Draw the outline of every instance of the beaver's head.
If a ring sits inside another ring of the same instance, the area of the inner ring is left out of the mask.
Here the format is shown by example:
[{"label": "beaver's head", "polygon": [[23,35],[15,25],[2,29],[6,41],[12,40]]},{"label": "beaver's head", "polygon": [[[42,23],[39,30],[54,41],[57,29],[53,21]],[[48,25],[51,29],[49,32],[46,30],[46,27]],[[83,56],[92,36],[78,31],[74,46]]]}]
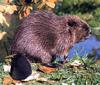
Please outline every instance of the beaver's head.
[{"label": "beaver's head", "polygon": [[87,38],[90,34],[91,30],[90,32],[90,27],[85,21],[81,19],[77,16],[71,15],[67,16],[66,17],[66,21],[67,23],[66,24],[67,28],[66,28],[72,37],[74,43],[76,43],[82,40]]}]

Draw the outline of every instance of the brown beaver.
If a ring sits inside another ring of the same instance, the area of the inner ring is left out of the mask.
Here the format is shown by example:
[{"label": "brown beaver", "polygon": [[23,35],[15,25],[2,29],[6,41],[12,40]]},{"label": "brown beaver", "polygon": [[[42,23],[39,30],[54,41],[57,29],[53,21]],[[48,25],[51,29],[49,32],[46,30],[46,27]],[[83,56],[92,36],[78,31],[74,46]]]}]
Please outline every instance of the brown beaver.
[{"label": "brown beaver", "polygon": [[[23,78],[18,78],[18,72],[22,71],[21,72],[21,74],[23,74],[22,69],[25,68],[24,70],[25,71],[25,69],[30,69],[31,71],[31,68],[27,59],[27,57],[31,56],[32,57],[38,61],[45,64],[51,63],[54,59],[54,55],[57,56],[65,56],[69,49],[76,43],[77,43],[83,39],[84,39],[89,35],[90,29],[89,25],[84,21],[82,20],[77,16],[72,15],[58,16],[51,12],[43,11],[36,11],[32,13],[28,16],[28,17],[22,20],[18,29],[12,45],[12,53],[16,54],[13,60],[12,59],[12,63],[11,76],[15,79],[23,79],[27,77],[31,72],[29,70],[29,74]],[[25,73],[24,71],[24,75],[27,74],[28,71],[26,71]],[[20,66],[21,62],[24,65]],[[16,75],[17,75],[17,77],[13,77]],[[21,69],[20,71],[18,70]],[[25,66],[26,64],[26,68]]]}]

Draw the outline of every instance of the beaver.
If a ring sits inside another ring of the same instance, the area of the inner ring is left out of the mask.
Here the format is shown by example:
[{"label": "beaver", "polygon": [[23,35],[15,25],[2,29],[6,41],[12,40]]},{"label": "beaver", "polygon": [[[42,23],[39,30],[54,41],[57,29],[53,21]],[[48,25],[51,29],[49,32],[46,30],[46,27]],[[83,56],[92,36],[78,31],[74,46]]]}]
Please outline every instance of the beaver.
[{"label": "beaver", "polygon": [[[31,74],[31,68],[30,63],[28,59],[28,57],[33,57],[35,61],[39,62],[43,64],[47,64],[52,62],[55,59],[54,56],[65,56],[68,52],[68,51],[74,44],[79,42],[84,39],[86,39],[87,35],[88,37],[90,33],[90,26],[83,20],[77,16],[75,15],[70,15],[58,16],[52,12],[44,11],[36,11],[32,13],[28,16],[29,17],[23,19],[20,24],[17,31],[15,36],[13,42],[11,49],[11,51],[14,55],[15,53],[14,59],[12,59],[11,68],[11,76],[15,79],[24,79]],[[19,77],[23,75],[22,74],[27,76],[20,78]],[[22,69],[25,68],[24,70]],[[28,69],[30,70],[27,70]]]}]

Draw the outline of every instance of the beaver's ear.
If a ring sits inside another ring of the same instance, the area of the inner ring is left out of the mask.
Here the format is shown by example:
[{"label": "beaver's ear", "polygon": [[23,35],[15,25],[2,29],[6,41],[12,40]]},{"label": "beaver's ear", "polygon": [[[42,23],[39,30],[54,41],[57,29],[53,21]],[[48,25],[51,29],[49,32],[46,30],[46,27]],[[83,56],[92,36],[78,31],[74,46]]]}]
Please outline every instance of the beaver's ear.
[{"label": "beaver's ear", "polygon": [[27,78],[28,76],[32,74],[32,71],[31,66],[25,55],[19,54],[17,54],[17,56],[16,54],[12,60],[11,65],[11,69],[10,74],[13,79],[18,80],[23,80]]},{"label": "beaver's ear", "polygon": [[73,19],[69,19],[67,23],[69,27],[73,27],[77,26],[77,22]]}]

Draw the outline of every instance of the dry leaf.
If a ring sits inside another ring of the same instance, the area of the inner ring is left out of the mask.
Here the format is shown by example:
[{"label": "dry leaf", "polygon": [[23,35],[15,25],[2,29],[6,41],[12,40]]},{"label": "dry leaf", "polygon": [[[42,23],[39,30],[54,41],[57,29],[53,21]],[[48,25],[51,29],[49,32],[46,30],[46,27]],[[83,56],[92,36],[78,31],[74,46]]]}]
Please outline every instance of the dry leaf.
[{"label": "dry leaf", "polygon": [[0,12],[4,12],[5,8],[3,5],[0,5]]},{"label": "dry leaf", "polygon": [[47,82],[51,84],[52,84],[56,81],[50,80],[46,79],[48,78],[41,77],[37,79],[36,80],[36,81],[43,82]]},{"label": "dry leaf", "polygon": [[2,12],[11,14],[15,13],[13,12],[18,10],[17,9],[16,5],[8,5],[2,4],[4,5],[0,5],[0,12]]},{"label": "dry leaf", "polygon": [[8,76],[4,78],[3,79],[3,85],[8,85],[15,84],[16,85],[16,83],[22,83],[20,81],[14,80],[9,76]]},{"label": "dry leaf", "polygon": [[95,63],[100,65],[100,59],[97,59],[96,61],[97,62]]},{"label": "dry leaf", "polygon": [[42,3],[37,7],[40,9],[45,5],[49,6],[50,8],[54,8],[55,6],[55,2],[56,4],[57,0],[42,0]]},{"label": "dry leaf", "polygon": [[8,33],[4,32],[0,32],[0,40],[4,39],[2,38]]},{"label": "dry leaf", "polygon": [[17,9],[16,5],[7,5],[5,11],[5,13],[13,14],[15,12],[13,11],[17,11]]},{"label": "dry leaf", "polygon": [[24,85],[21,83],[15,83],[15,85]]},{"label": "dry leaf", "polygon": [[24,17],[27,17],[30,13],[30,9],[28,8],[27,8],[24,13]]},{"label": "dry leaf", "polygon": [[77,67],[81,65],[82,64],[79,60],[75,60],[75,61],[71,63],[71,66],[73,66]]},{"label": "dry leaf", "polygon": [[42,8],[45,4],[46,3],[41,3],[38,7],[38,9],[42,9]]},{"label": "dry leaf", "polygon": [[57,0],[47,0],[46,3],[46,5],[52,8],[56,7],[55,6],[55,2],[56,4]]},{"label": "dry leaf", "polygon": [[42,82],[47,81],[48,81],[48,79],[43,77],[38,78],[35,80],[39,81],[44,81]]},{"label": "dry leaf", "polygon": [[62,85],[69,85],[66,83],[62,83]]},{"label": "dry leaf", "polygon": [[7,4],[12,2],[14,0],[5,0],[5,4],[6,2]]},{"label": "dry leaf", "polygon": [[27,17],[30,13],[32,9],[33,10],[32,6],[26,6],[24,7],[25,6],[21,7],[19,13],[18,11],[19,15],[19,19],[23,19],[23,17]]},{"label": "dry leaf", "polygon": [[3,65],[4,72],[10,72],[11,66],[9,65]]},{"label": "dry leaf", "polygon": [[39,0],[34,0],[35,5],[38,1]]},{"label": "dry leaf", "polygon": [[52,8],[56,7],[55,6],[55,3],[50,2],[46,2],[46,5]]},{"label": "dry leaf", "polygon": [[4,24],[9,27],[9,25],[6,19],[2,13],[0,13],[0,24],[3,25]]},{"label": "dry leaf", "polygon": [[39,70],[45,73],[50,73],[56,71],[56,68],[49,67],[45,66],[41,66],[40,65]]},{"label": "dry leaf", "polygon": [[55,3],[59,0],[48,0],[46,1],[53,3]]}]

